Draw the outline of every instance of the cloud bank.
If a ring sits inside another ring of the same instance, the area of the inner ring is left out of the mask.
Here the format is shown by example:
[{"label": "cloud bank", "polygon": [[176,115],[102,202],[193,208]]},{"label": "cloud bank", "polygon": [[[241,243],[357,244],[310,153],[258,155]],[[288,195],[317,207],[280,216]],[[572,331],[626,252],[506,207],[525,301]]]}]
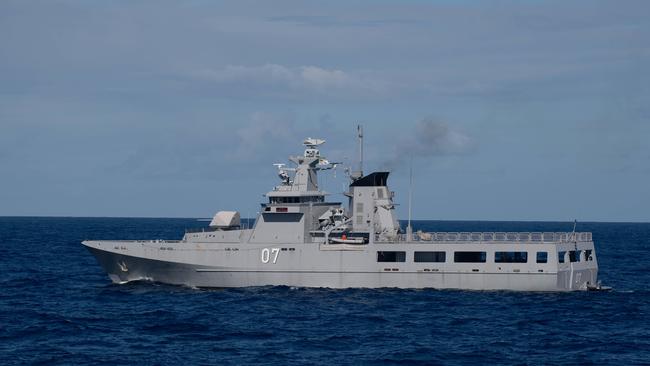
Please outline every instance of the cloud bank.
[{"label": "cloud bank", "polygon": [[248,96],[255,95],[302,98],[311,96],[345,98],[375,98],[385,96],[389,89],[387,82],[359,74],[336,69],[328,69],[311,65],[307,66],[291,67],[275,64],[266,64],[259,66],[248,66],[230,65],[222,68],[206,69],[190,73],[194,80],[206,82],[226,93],[237,95],[243,93]]}]

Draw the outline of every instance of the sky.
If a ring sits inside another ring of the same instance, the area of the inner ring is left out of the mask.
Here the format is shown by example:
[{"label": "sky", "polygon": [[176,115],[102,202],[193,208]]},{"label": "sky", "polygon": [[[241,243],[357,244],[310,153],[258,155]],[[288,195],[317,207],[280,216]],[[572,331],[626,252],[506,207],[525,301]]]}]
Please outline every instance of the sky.
[{"label": "sky", "polygon": [[[286,162],[288,155],[301,154],[305,137],[325,138],[322,155],[348,166],[356,162],[356,124],[365,126],[364,172],[389,169],[399,216],[406,219],[410,160],[413,165],[413,215],[415,219],[460,220],[650,221],[650,1],[327,1],[222,2],[212,1],[5,1],[0,1],[0,216],[210,217],[218,210],[239,210],[245,218],[254,216],[267,191],[279,182],[273,163]],[[320,175],[321,186],[340,202],[348,180],[341,168]]]}]

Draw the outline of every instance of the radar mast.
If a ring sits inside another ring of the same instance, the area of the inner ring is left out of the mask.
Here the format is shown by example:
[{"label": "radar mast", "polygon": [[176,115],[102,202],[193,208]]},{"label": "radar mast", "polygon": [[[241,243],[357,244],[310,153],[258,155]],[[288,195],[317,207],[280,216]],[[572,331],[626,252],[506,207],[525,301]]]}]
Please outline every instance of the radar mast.
[{"label": "radar mast", "polygon": [[359,151],[358,170],[353,172],[350,176],[353,182],[363,177],[363,129],[362,125],[357,125],[358,153]]}]

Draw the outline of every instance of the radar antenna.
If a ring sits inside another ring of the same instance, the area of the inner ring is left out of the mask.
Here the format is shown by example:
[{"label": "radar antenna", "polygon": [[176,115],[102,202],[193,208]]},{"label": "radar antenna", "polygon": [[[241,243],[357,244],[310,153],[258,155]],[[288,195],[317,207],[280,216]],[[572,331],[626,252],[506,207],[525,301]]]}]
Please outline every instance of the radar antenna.
[{"label": "radar antenna", "polygon": [[325,143],[327,141],[323,139],[318,139],[309,137],[305,139],[303,143],[307,148],[309,148],[313,149]]},{"label": "radar antenna", "polygon": [[281,180],[283,185],[290,185],[293,183],[290,178],[290,177],[285,168],[283,168],[287,165],[283,163],[274,163],[273,165],[277,167],[278,171],[278,176]]},{"label": "radar antenna", "polygon": [[321,159],[320,155],[320,151],[316,148],[321,145],[325,143],[325,139],[319,139],[308,137],[303,142],[303,143],[306,147],[304,154],[305,158],[316,158]]},{"label": "radar antenna", "polygon": [[358,131],[359,147],[359,172],[362,176],[363,174],[363,137],[364,139],[363,132],[363,127],[360,125],[357,126]]},{"label": "radar antenna", "polygon": [[360,179],[363,175],[363,129],[362,125],[357,125],[357,130],[358,146],[359,152],[358,171],[353,172],[350,176],[353,181]]},{"label": "radar antenna", "polygon": [[409,184],[408,207],[408,223],[406,231],[407,241],[410,242],[413,240],[412,217],[412,202],[413,180],[413,158],[412,155],[410,161]]}]

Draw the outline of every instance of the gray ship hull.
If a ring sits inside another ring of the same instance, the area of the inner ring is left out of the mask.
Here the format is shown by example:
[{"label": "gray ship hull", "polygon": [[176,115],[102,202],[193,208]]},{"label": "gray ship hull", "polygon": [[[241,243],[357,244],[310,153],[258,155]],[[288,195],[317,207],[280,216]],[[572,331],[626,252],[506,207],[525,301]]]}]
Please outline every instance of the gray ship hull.
[{"label": "gray ship hull", "polygon": [[[378,263],[364,259],[374,259],[374,252],[353,250],[320,251],[317,244],[307,246],[289,256],[289,252],[280,252],[276,263],[262,263],[258,257],[262,247],[250,248],[252,253],[230,252],[228,260],[218,259],[225,253],[217,251],[190,254],[181,262],[169,255],[164,259],[153,259],[154,253],[150,253],[149,258],[141,256],[124,254],[98,248],[91,242],[84,242],[114,283],[123,283],[142,280],[200,288],[216,288],[262,286],[278,286],[332,288],[419,288],[481,290],[544,291],[561,291],[584,290],[597,279],[597,268],[571,263],[569,268],[561,269],[554,263],[543,266],[501,266],[471,264],[467,265],[457,264],[433,266],[408,263]],[[119,248],[137,247],[143,247],[143,242],[122,242]],[[309,252],[320,257],[319,261],[313,263]],[[194,263],[186,261],[190,257],[195,257]],[[324,262],[322,256],[329,259]]]}]

